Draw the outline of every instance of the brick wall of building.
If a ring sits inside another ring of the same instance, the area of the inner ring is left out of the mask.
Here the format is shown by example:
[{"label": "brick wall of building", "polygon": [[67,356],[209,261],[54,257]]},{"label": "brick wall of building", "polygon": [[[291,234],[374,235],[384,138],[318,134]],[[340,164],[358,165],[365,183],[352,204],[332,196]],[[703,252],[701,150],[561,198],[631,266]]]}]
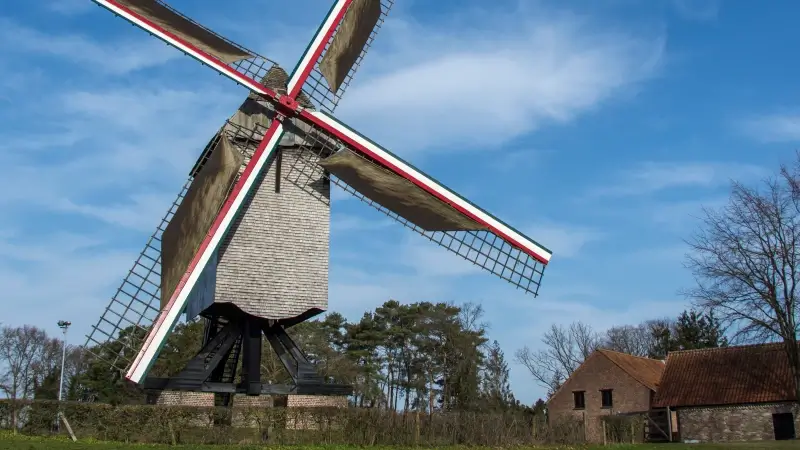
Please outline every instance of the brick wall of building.
[{"label": "brick wall of building", "polygon": [[[330,218],[329,200],[330,186],[313,160],[314,155],[295,147],[282,148],[280,158],[273,159],[264,176],[244,204],[245,211],[238,216],[220,249],[217,270],[215,302],[231,302],[249,314],[272,319],[290,319],[310,312],[321,312],[327,309]],[[316,167],[317,172],[299,178],[300,186],[284,179],[299,168],[309,171]],[[278,171],[281,177],[276,186]]]},{"label": "brick wall of building", "polygon": [[[601,416],[622,413],[648,411],[650,406],[651,390],[640,383],[607,358],[598,353],[593,353],[586,361],[565,383],[548,402],[548,415],[551,423],[568,420],[576,420],[584,422],[585,437],[588,442],[602,442],[602,425],[600,421]],[[613,408],[602,408],[601,393],[602,389],[612,389]],[[573,393],[576,391],[584,391],[585,409],[575,409]]]},{"label": "brick wall of building", "polygon": [[328,414],[314,415],[313,412],[301,411],[292,412],[291,408],[328,408],[332,407],[341,408],[346,408],[348,405],[347,397],[341,396],[322,396],[300,395],[290,395],[286,400],[288,408],[287,414],[286,429],[298,429],[311,430],[318,429],[322,427],[331,426],[331,419],[336,419]]},{"label": "brick wall of building", "polygon": [[[348,400],[346,396],[329,396],[295,395],[281,396],[283,399],[266,395],[258,396],[234,395],[233,402],[233,407],[272,407],[276,403],[290,407],[348,407]],[[170,391],[161,391],[155,398],[154,403],[160,405],[171,405],[205,407],[214,407],[214,394],[202,392]]]},{"label": "brick wall of building", "polygon": [[701,408],[681,408],[677,410],[679,432],[682,441],[717,442],[761,440],[774,440],[773,414],[790,412],[794,413],[795,429],[800,428],[800,408],[785,404],[763,404],[759,405],[733,406]]},{"label": "brick wall of building", "polygon": [[344,396],[323,396],[301,395],[289,395],[287,401],[287,407],[348,407],[348,399]]},{"label": "brick wall of building", "polygon": [[[300,395],[278,396],[256,396],[234,395],[231,422],[234,426],[243,427],[255,427],[264,425],[263,420],[266,412],[261,408],[285,407],[287,429],[317,429],[322,424],[328,424],[337,417],[326,414],[318,416],[308,411],[292,411],[293,408],[348,407],[348,399],[344,396],[320,396]],[[149,402],[159,405],[180,406],[206,408],[214,406],[214,394],[208,393],[173,391],[163,391],[149,398]],[[200,409],[197,418],[190,421],[196,426],[212,426],[212,415],[208,414],[206,409]]]},{"label": "brick wall of building", "polygon": [[156,397],[155,404],[161,405],[165,405],[207,407],[214,407],[214,393],[195,392],[175,391],[161,391]]}]

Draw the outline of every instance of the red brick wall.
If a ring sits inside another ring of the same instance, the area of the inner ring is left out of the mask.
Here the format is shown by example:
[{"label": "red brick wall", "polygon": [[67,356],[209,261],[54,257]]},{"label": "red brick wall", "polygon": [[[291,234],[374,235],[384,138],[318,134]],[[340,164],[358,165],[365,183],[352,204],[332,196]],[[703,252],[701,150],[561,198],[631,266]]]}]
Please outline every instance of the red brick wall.
[{"label": "red brick wall", "polygon": [[[599,420],[601,416],[611,414],[646,411],[650,409],[651,390],[641,384],[611,361],[600,353],[593,353],[586,361],[565,383],[548,402],[548,415],[551,422],[570,419],[583,421],[585,427],[586,439],[590,442],[602,442],[602,425]],[[602,408],[601,393],[602,389],[612,389],[613,408]],[[573,391],[584,391],[585,408],[581,410],[574,408]]]}]

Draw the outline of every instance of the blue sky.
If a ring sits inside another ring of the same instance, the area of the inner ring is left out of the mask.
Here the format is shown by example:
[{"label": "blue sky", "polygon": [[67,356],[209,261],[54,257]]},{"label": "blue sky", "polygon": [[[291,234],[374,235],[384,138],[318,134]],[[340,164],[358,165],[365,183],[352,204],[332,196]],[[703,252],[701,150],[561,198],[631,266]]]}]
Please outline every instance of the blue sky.
[{"label": "blue sky", "polygon": [[[774,0],[767,9],[745,1],[686,0],[526,1],[400,0],[338,111],[339,117],[554,251],[537,299],[450,255],[354,200],[340,199],[333,203],[330,307],[354,319],[386,300],[480,302],[485,307],[491,338],[499,340],[509,359],[521,345],[536,347],[546,326],[580,320],[599,328],[678,313],[688,302],[676,292],[693,281],[682,265],[686,239],[696,226],[701,206],[719,206],[725,201],[730,178],[754,183],[793,156],[800,134],[794,19],[800,11],[800,3]],[[243,99],[245,91],[86,0],[40,0],[0,9],[0,280],[4,325],[35,324],[56,333],[59,318],[73,321],[73,340],[87,333],[179,189],[204,142]],[[171,4],[219,32],[291,68],[329,6],[328,0],[265,1],[261,0],[174,0]],[[512,387],[522,401],[531,402],[544,393],[519,366],[512,364]]]}]

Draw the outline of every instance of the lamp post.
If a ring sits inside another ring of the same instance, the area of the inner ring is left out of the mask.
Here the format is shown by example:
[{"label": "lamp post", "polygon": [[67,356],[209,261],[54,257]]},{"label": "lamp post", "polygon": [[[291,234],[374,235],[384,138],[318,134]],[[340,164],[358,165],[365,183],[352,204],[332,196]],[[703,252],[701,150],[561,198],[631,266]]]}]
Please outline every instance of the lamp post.
[{"label": "lamp post", "polygon": [[60,383],[59,388],[58,397],[59,403],[62,399],[62,395],[64,379],[65,360],[66,354],[67,343],[66,338],[68,329],[71,324],[72,323],[68,321],[60,320],[58,323],[59,328],[61,328],[64,336],[62,346],[63,346],[62,351],[61,371],[60,376]]}]

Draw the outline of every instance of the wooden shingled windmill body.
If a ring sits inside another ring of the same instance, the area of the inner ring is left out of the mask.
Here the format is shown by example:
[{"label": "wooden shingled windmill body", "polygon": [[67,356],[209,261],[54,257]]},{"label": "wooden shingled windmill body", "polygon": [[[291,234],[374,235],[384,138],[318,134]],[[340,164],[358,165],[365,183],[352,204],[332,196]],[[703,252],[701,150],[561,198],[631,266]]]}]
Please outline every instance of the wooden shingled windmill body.
[{"label": "wooden shingled windmill body", "polygon": [[[131,381],[149,389],[221,393],[347,395],[352,387],[325,383],[285,329],[327,310],[331,182],[421,235],[535,296],[551,252],[334,118],[332,113],[392,6],[393,0],[336,0],[291,75],[270,60],[214,33],[158,0],[92,0],[251,91],[241,107],[220,128],[198,158],[183,189],[159,225],[88,338],[88,349],[112,342],[125,346],[107,362]],[[206,322],[203,348],[178,375],[168,378],[146,377],[181,314],[189,320],[202,316]],[[288,385],[269,384],[260,378],[260,359],[263,337],[278,356],[294,382]]]}]

